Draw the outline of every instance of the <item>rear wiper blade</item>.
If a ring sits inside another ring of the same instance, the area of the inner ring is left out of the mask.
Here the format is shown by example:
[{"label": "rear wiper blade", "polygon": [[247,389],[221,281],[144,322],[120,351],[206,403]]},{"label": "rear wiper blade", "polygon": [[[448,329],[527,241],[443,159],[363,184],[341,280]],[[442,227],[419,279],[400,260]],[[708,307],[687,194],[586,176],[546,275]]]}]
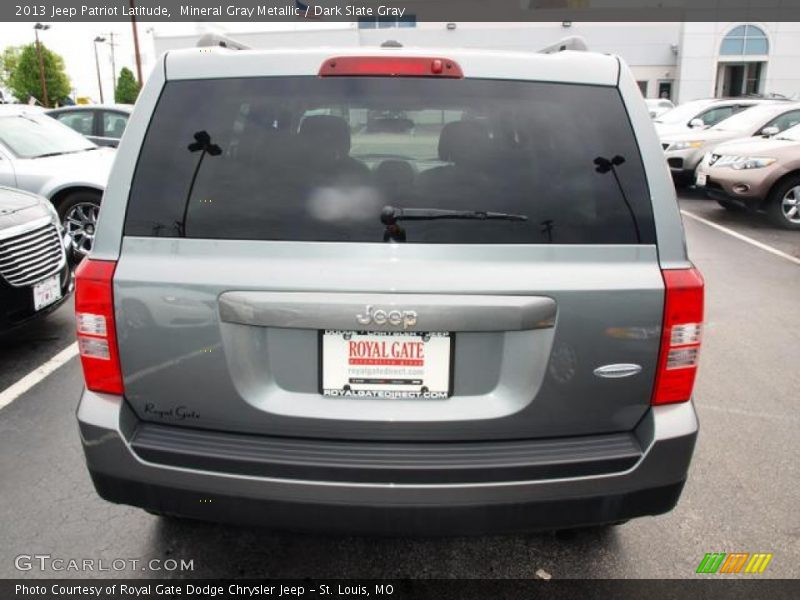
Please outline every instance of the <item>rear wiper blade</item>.
[{"label": "rear wiper blade", "polygon": [[529,220],[527,215],[487,211],[459,210],[424,208],[399,208],[386,205],[381,211],[381,222],[388,226],[393,225],[399,221],[452,219],[471,220],[492,220],[525,221]]}]

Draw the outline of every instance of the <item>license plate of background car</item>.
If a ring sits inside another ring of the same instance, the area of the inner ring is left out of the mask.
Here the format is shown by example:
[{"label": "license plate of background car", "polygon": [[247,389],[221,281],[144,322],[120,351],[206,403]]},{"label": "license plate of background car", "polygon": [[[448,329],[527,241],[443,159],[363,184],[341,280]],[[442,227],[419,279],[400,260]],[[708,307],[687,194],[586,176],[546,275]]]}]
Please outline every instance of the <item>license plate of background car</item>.
[{"label": "license plate of background car", "polygon": [[38,311],[58,301],[61,297],[61,291],[59,275],[55,274],[37,283],[33,286],[34,310]]}]

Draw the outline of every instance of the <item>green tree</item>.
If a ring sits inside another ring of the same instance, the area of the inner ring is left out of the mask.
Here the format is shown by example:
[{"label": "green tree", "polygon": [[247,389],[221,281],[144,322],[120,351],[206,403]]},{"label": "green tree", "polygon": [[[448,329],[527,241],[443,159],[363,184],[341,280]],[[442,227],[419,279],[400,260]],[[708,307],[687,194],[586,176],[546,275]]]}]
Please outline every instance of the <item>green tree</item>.
[{"label": "green tree", "polygon": [[16,68],[22,48],[19,46],[8,46],[0,54],[0,85],[7,87],[10,85],[11,76],[12,76]]},{"label": "green tree", "polygon": [[120,72],[117,83],[114,96],[117,103],[134,104],[140,91],[140,87],[138,83],[135,79],[132,71],[126,67],[123,67]]},{"label": "green tree", "polygon": [[[38,57],[35,42],[22,47],[15,68],[9,79],[8,86],[19,102],[27,102],[31,95],[44,105],[44,98],[41,83]],[[54,105],[69,96],[70,89],[70,82],[65,70],[64,59],[41,43],[41,50],[44,67],[44,71],[49,103]]]}]

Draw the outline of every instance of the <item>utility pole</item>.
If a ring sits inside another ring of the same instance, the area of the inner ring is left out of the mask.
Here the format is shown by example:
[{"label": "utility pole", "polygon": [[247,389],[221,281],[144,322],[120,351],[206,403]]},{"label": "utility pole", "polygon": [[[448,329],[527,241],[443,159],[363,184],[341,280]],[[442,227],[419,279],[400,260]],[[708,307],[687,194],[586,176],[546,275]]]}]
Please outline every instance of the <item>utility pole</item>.
[{"label": "utility pole", "polygon": [[101,36],[97,36],[93,41],[96,66],[97,78],[99,90],[101,104],[104,103],[104,100],[102,84],[100,70],[98,54],[97,44],[105,41],[105,38]]},{"label": "utility pole", "polygon": [[114,38],[115,34],[113,31],[109,33],[109,43],[111,54],[112,78],[112,101],[116,103],[116,93],[117,79],[115,63],[115,45]]},{"label": "utility pole", "polygon": [[137,73],[137,79],[139,87],[141,88],[143,83],[142,76],[141,61],[139,44],[137,26],[135,15],[135,0],[129,0],[129,3],[131,11],[131,20],[133,35],[135,58]]},{"label": "utility pole", "polygon": [[44,106],[49,106],[49,101],[48,97],[42,52],[38,34],[39,30],[45,31],[50,28],[50,25],[44,25],[40,23],[36,23],[34,27],[36,44],[36,48],[38,59],[41,85],[43,97],[43,102]]}]

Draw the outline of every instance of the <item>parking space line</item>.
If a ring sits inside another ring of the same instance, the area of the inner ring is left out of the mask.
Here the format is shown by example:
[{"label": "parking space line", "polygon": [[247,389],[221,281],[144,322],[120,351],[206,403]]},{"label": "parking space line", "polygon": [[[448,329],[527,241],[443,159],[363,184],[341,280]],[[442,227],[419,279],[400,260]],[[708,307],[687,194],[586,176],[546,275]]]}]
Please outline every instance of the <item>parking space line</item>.
[{"label": "parking space line", "polygon": [[0,393],[0,409],[8,405],[47,377],[78,354],[78,347],[76,342],[70,345],[47,361],[23,377]]},{"label": "parking space line", "polygon": [[766,244],[709,220],[699,216],[687,210],[681,209],[681,214],[711,227],[763,250],[785,259],[796,264],[800,265],[800,259]]}]

